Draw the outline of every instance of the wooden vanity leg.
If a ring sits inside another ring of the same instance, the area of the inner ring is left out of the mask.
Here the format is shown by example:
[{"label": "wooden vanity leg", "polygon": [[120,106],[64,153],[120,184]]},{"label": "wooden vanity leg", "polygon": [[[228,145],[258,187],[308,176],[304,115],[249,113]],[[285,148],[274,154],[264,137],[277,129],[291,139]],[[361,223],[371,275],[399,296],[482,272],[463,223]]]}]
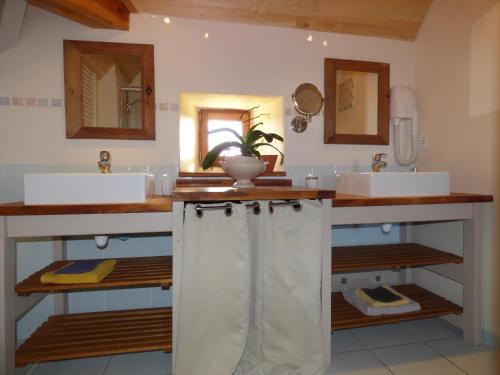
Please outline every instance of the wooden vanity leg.
[{"label": "wooden vanity leg", "polygon": [[15,373],[16,326],[15,319],[15,295],[14,291],[16,279],[16,245],[14,239],[8,237],[7,232],[6,217],[0,216],[0,375],[11,375]]},{"label": "wooden vanity leg", "polygon": [[329,367],[331,360],[331,336],[332,332],[331,325],[331,299],[332,261],[332,236],[331,213],[332,201],[329,199],[323,199],[322,218],[322,283],[321,287],[322,311],[321,310],[323,332],[325,342],[324,344],[326,353],[327,363],[326,363]]},{"label": "wooden vanity leg", "polygon": [[182,263],[183,243],[184,206],[184,202],[173,202],[173,231],[172,235],[173,239],[173,301],[172,309],[173,313],[173,335],[172,342],[173,346],[172,355],[172,372],[175,368],[175,356],[177,332],[177,323],[179,300],[179,295],[181,276]]},{"label": "wooden vanity leg", "polygon": [[480,204],[472,204],[473,215],[471,219],[464,220],[463,225],[463,244],[464,272],[463,295],[463,334],[464,340],[476,345],[481,344],[481,260],[480,223]]}]

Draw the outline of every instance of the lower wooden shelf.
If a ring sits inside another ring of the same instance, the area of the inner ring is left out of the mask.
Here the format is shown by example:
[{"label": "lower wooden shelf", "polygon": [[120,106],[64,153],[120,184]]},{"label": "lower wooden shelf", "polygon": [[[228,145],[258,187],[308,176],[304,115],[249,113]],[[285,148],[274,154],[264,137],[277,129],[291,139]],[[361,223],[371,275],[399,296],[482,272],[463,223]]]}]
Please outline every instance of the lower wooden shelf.
[{"label": "lower wooden shelf", "polygon": [[333,247],[332,252],[332,273],[349,272],[353,272],[365,270],[392,269],[399,269],[405,267],[425,266],[452,263],[458,264],[463,262],[463,258],[449,253],[434,249],[430,247],[414,243],[404,243],[400,244],[391,244],[360,246]]},{"label": "lower wooden shelf", "polygon": [[366,316],[356,308],[347,302],[343,297],[341,292],[332,293],[332,331],[344,329],[391,323],[395,323],[405,321],[446,315],[451,314],[461,314],[463,308],[429,291],[414,284],[404,284],[406,285],[392,286],[392,287],[403,294],[421,304],[421,311],[394,315]]},{"label": "lower wooden shelf", "polygon": [[142,309],[89,313],[57,315],[52,316],[37,329],[16,351],[16,367],[22,367],[30,363],[72,359],[117,354],[160,350],[168,352],[172,351],[172,308],[150,308]]},{"label": "lower wooden shelf", "polygon": [[15,289],[17,294],[26,296],[36,292],[58,292],[84,289],[89,290],[110,288],[158,286],[165,288],[171,287],[173,275],[171,256],[154,256],[150,257],[116,258],[117,262],[114,270],[99,283],[91,284],[41,284],[40,277],[43,273],[54,271],[72,262],[71,260],[64,260],[56,261],[17,284]]}]

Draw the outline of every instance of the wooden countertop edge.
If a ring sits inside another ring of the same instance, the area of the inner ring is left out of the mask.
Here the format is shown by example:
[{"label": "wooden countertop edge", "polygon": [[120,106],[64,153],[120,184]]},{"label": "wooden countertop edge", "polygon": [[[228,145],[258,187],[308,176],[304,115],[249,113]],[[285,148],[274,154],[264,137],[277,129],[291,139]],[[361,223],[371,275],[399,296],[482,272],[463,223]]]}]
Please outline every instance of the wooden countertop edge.
[{"label": "wooden countertop edge", "polygon": [[359,196],[339,194],[335,195],[335,190],[320,190],[295,188],[291,189],[269,188],[260,188],[258,189],[240,190],[228,189],[221,191],[198,191],[194,190],[173,192],[172,196],[156,196],[150,199],[145,203],[106,204],[48,205],[26,205],[22,202],[0,204],[0,216],[60,215],[83,214],[143,213],[156,212],[172,212],[172,201],[206,201],[276,199],[332,199],[332,207],[358,207],[431,204],[483,203],[493,202],[493,195],[458,193],[452,193],[448,196],[412,197],[378,197],[374,198]]},{"label": "wooden countertop edge", "polygon": [[123,203],[101,204],[71,204],[49,205],[25,205],[24,202],[17,202],[0,204],[0,216],[20,216],[43,215],[60,215],[83,214],[102,214],[125,213],[138,213],[161,212],[172,212],[172,201],[170,197],[155,196],[144,203]]},{"label": "wooden countertop edge", "polygon": [[332,203],[332,207],[356,207],[379,206],[410,205],[439,204],[477,203],[487,203],[493,201],[493,196],[489,195],[462,193],[451,193],[447,196],[420,196],[398,197],[370,197],[341,194],[337,194]]}]

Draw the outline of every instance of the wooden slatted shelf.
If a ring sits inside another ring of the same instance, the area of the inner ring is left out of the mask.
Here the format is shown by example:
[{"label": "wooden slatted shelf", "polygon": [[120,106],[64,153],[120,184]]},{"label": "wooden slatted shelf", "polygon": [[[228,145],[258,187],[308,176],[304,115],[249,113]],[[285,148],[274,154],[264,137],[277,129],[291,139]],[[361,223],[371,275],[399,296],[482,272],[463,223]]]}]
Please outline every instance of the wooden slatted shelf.
[{"label": "wooden slatted shelf", "polygon": [[399,269],[405,267],[425,266],[450,263],[463,263],[463,259],[458,256],[415,243],[408,243],[404,244],[393,244],[377,245],[336,247],[332,249],[332,273],[348,272],[352,272],[364,270],[389,269]]},{"label": "wooden slatted shelf", "polygon": [[344,329],[369,326],[390,323],[395,323],[410,320],[441,316],[451,314],[461,314],[463,308],[441,297],[414,284],[404,284],[406,285],[392,286],[396,290],[419,303],[422,306],[420,311],[394,315],[366,316],[355,307],[348,303],[343,297],[341,292],[332,293],[332,331]]},{"label": "wooden slatted shelf", "polygon": [[30,363],[91,357],[127,353],[161,350],[168,352],[172,351],[172,308],[150,308],[142,309],[89,313],[57,315],[52,316],[37,329],[16,351],[16,366],[21,367]]},{"label": "wooden slatted shelf", "polygon": [[95,284],[41,284],[40,277],[43,273],[56,270],[73,261],[65,260],[56,261],[17,284],[15,289],[18,295],[27,295],[37,292],[57,292],[82,289],[91,290],[109,288],[132,287],[160,286],[164,288],[169,288],[172,284],[172,256],[157,256],[153,257],[117,258],[117,262],[114,270],[99,283]]}]

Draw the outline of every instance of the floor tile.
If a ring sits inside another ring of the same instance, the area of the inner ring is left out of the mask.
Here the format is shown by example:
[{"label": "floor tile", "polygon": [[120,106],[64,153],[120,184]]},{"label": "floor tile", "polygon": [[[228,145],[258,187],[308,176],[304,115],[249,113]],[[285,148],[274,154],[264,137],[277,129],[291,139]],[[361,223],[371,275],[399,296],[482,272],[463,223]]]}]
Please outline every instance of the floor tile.
[{"label": "floor tile", "polygon": [[334,354],[332,357],[332,362],[331,366],[327,371],[327,375],[391,375],[391,373],[375,356],[368,351],[357,351],[355,352]]},{"label": "floor tile", "polygon": [[42,363],[38,365],[30,375],[87,375],[91,374],[94,375],[103,375],[106,367],[109,361],[109,357],[97,357],[93,358],[89,358],[73,360],[62,361]]},{"label": "floor tile", "polygon": [[460,338],[460,330],[442,319],[436,318],[429,319],[424,319],[405,322],[398,324],[403,328],[419,339],[423,341],[451,338]]},{"label": "floor tile", "polygon": [[395,375],[464,375],[465,373],[445,358],[444,358],[422,343],[417,343],[376,349],[372,351]]},{"label": "floor tile", "polygon": [[470,375],[496,375],[500,374],[500,351],[482,346],[474,346],[460,339],[446,339],[427,343],[430,347],[447,358]]},{"label": "floor tile", "polygon": [[355,351],[364,350],[365,348],[352,332],[349,330],[341,330],[335,331],[332,335],[332,343],[331,350],[333,354]]},{"label": "floor tile", "polygon": [[390,346],[412,343],[421,341],[396,324],[386,324],[388,325],[370,326],[372,327],[359,328],[351,330],[351,331],[362,344],[369,349]]},{"label": "floor tile", "polygon": [[154,351],[156,352],[136,353],[113,356],[104,375],[163,375],[172,374],[171,355],[160,351]]}]

